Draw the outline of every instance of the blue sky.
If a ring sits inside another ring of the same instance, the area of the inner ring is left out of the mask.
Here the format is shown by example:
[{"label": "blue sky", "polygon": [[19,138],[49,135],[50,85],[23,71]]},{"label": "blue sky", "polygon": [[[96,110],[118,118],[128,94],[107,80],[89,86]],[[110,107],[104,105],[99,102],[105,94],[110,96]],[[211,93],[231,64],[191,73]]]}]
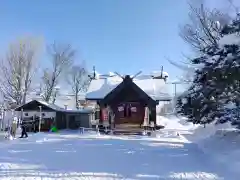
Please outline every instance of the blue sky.
[{"label": "blue sky", "polygon": [[[103,73],[107,73],[110,71],[116,71],[122,74],[133,74],[141,70],[147,73],[156,70],[160,70],[162,65],[169,74],[173,81],[177,76],[181,76],[183,72],[170,64],[165,58],[166,56],[175,61],[183,61],[182,53],[187,54],[191,52],[188,45],[179,37],[179,25],[188,22],[188,5],[186,0],[68,0],[52,0],[48,1],[40,0],[24,0],[20,1],[14,0],[2,0],[0,8],[0,20],[1,24],[0,33],[0,53],[4,54],[9,43],[20,37],[27,35],[35,36],[43,38],[46,43],[52,43],[53,41],[69,43],[76,49],[78,53],[76,61],[80,63],[84,60],[90,70],[94,64],[98,72]],[[211,0],[206,1],[211,8],[218,6],[221,8],[230,9],[226,5],[226,0]],[[41,64],[47,64],[48,60],[48,56],[43,56],[41,60]]]},{"label": "blue sky", "polygon": [[[179,61],[182,57],[180,52],[188,52],[188,46],[181,39],[178,35],[178,24],[187,22],[188,7],[185,0],[86,0],[53,0],[49,1],[35,0],[26,0],[20,1],[6,0],[1,2],[0,13],[1,30],[0,31],[0,45],[3,52],[9,43],[20,36],[31,35],[43,37],[46,43],[50,43],[54,41],[70,43],[77,49],[78,53],[77,61],[85,60],[88,67],[91,68],[94,64],[100,73],[106,73],[110,71],[116,71],[126,74],[133,74],[140,70],[147,72],[160,69],[163,64],[164,70],[168,72],[172,78],[181,73],[181,71],[169,64],[165,57],[169,57],[174,60]],[[47,57],[44,57],[42,61],[47,63]]]}]

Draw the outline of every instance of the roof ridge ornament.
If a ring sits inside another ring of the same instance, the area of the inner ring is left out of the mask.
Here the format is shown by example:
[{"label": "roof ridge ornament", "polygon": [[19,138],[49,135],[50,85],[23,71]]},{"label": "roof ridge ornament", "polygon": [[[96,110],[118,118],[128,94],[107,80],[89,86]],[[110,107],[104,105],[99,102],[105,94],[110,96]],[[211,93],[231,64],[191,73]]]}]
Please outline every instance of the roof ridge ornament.
[{"label": "roof ridge ornament", "polygon": [[143,72],[141,71],[138,72],[133,76],[130,78],[133,79],[138,76]]},{"label": "roof ridge ornament", "polygon": [[93,66],[93,75],[90,75],[89,73],[88,78],[89,76],[91,82],[93,80],[96,79],[96,73],[95,66]]},{"label": "roof ridge ornament", "polygon": [[117,72],[114,72],[115,74],[124,80],[125,78],[126,77],[121,75]]}]

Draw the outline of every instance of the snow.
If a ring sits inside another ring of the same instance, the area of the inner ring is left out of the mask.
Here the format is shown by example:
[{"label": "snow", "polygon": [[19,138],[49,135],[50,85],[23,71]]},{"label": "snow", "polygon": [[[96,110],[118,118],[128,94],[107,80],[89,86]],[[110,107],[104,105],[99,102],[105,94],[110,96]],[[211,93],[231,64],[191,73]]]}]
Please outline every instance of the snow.
[{"label": "snow", "polygon": [[[165,125],[165,128],[156,135],[156,137],[160,137],[164,135],[168,135],[169,137],[175,132],[176,136],[176,131],[180,134],[180,138],[182,138],[185,142],[187,141],[196,144],[200,150],[204,152],[204,154],[210,157],[217,163],[220,165],[231,174],[235,174],[237,176],[239,176],[240,156],[240,131],[238,130],[229,122],[222,124],[215,124],[215,122],[208,124],[204,127],[201,125],[194,125],[187,123],[185,118],[178,118],[173,116],[169,117],[158,116],[157,119],[158,123]],[[233,175],[228,178],[226,179],[232,179]]]},{"label": "snow", "polygon": [[[168,87],[163,79],[153,79],[149,77],[150,78],[144,78],[140,75],[139,78],[137,77],[133,79],[133,82],[141,88],[147,94],[151,97],[156,100],[163,100],[167,99],[167,100],[171,99],[169,92]],[[95,79],[91,81],[90,85],[86,94],[86,99],[102,99],[114,89],[122,82],[121,78],[117,76],[112,76],[114,77],[110,77],[103,79]]]},{"label": "snow", "polygon": [[239,133],[235,131],[229,124],[222,124],[218,125],[210,124],[205,128],[200,125],[196,126],[187,122],[185,117],[167,116],[158,116],[157,121],[165,126],[165,128],[154,133],[149,137],[145,136],[99,135],[94,132],[86,132],[80,135],[79,131],[62,131],[58,133],[44,133],[30,134],[28,139],[17,139],[9,142],[5,141],[0,144],[1,151],[0,160],[0,179],[13,179],[17,180],[40,179],[99,179],[107,180],[110,179],[161,179],[169,180],[173,179],[192,180],[202,179],[206,180],[229,179],[233,180],[237,177],[240,158],[240,152],[238,143],[239,139]]},{"label": "snow", "polygon": [[199,126],[189,133],[184,133],[184,137],[191,142],[197,144],[198,148],[206,154],[206,155],[211,156],[214,161],[223,167],[230,173],[239,176],[240,154],[240,149],[239,151],[240,146],[239,142],[240,142],[240,135],[239,131],[235,128],[228,122],[229,123],[220,124],[210,123],[212,124],[207,124],[205,128],[204,127],[199,125]]},{"label": "snow", "polygon": [[112,78],[100,79],[95,79],[91,81],[90,85],[86,94],[86,99],[101,99],[103,98],[110,92],[119,85],[122,81],[122,80],[111,77]]},{"label": "snow", "polygon": [[224,35],[219,41],[219,45],[221,46],[234,44],[239,45],[240,43],[240,37],[239,35],[235,33],[236,34],[232,34]]},{"label": "snow", "polygon": [[164,77],[169,77],[169,74],[167,72],[157,71],[153,71],[152,74],[153,77],[158,77],[162,75]]},{"label": "snow", "polygon": [[[69,92],[69,88],[67,87],[63,87],[65,88],[62,88],[58,91],[57,96],[55,103],[58,108],[65,108],[65,106],[66,104],[69,109],[76,109],[75,100],[75,95],[71,92]],[[36,100],[43,101],[42,97],[39,95],[41,94],[39,88],[40,87],[34,87],[36,88],[35,90],[28,93],[27,96],[27,102],[29,102],[33,100]],[[85,100],[85,93],[79,93],[78,98],[78,100]]]},{"label": "snow", "polygon": [[188,131],[196,129],[198,126],[199,125],[194,125],[191,123],[186,122],[186,119],[182,117],[177,117],[173,115],[167,116],[159,116],[161,115],[157,116],[156,120],[156,124],[159,125],[160,125],[164,126],[164,129],[179,131],[184,130]]},{"label": "snow", "polygon": [[[0,179],[16,179],[14,180],[43,179],[102,179],[106,180],[111,179],[164,179],[168,180],[173,179],[192,180],[203,179],[207,180],[220,179],[232,177],[220,166],[212,160],[209,156],[205,154],[195,145],[182,136],[178,136],[172,131],[161,131],[161,137],[129,136],[98,135],[94,133],[86,133],[81,135],[76,131],[69,131],[61,132],[56,134],[52,133],[38,133],[29,137],[28,139],[18,139],[4,145],[0,146],[1,150],[0,161]],[[169,128],[172,128],[169,123]]]},{"label": "snow", "polygon": [[192,136],[188,137],[189,140],[196,143],[202,143],[200,142],[208,138],[209,138],[214,135],[215,135],[217,131],[225,129],[229,129],[230,131],[230,129],[234,130],[234,128],[232,127],[230,122],[222,124],[215,124],[215,122],[214,122],[210,124],[205,125],[207,126],[206,127],[199,125],[195,128]]},{"label": "snow", "polygon": [[222,129],[224,130],[217,130],[214,134],[209,137],[202,140],[203,141],[198,142],[199,147],[205,151],[205,153],[211,154],[214,157],[216,161],[217,162],[222,164],[225,165],[228,170],[234,173],[239,173],[240,157],[240,147],[239,142],[240,140],[239,133],[240,132],[227,129]]}]

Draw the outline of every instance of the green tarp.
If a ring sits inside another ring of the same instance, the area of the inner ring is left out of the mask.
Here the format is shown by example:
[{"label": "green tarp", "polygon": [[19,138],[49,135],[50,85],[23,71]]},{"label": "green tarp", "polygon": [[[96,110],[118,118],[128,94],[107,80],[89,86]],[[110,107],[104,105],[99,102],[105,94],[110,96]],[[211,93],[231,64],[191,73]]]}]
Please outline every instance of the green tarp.
[{"label": "green tarp", "polygon": [[50,131],[53,132],[57,132],[58,131],[57,127],[53,126]]}]

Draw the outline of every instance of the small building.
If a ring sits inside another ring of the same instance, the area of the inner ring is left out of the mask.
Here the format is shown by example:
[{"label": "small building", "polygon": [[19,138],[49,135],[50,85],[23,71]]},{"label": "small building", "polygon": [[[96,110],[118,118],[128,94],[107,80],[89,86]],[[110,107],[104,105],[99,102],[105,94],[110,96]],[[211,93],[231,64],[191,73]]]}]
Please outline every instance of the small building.
[{"label": "small building", "polygon": [[114,125],[116,128],[124,128],[136,126],[137,127],[141,127],[144,119],[145,107],[148,106],[151,113],[150,119],[156,126],[156,107],[160,102],[168,102],[172,99],[168,93],[168,91],[165,85],[166,83],[166,79],[155,78],[151,76],[141,76],[133,78],[127,75],[123,78],[118,76],[114,76],[106,78],[93,79],[90,84],[88,91],[86,94],[86,100],[97,103],[100,107],[100,109],[107,105],[110,106],[115,115]]},{"label": "small building", "polygon": [[27,103],[17,107],[18,108],[15,108],[16,113],[20,119],[21,118],[24,123],[28,124],[28,131],[34,131],[34,128],[39,128],[34,124],[39,124],[40,116],[41,118],[41,130],[44,131],[49,131],[51,127],[51,125],[55,124],[56,125],[58,129],[77,129],[80,127],[86,127],[86,128],[90,127],[90,118],[92,113],[92,109],[88,108],[89,109],[71,110],[65,109],[60,107],[53,104],[50,104],[40,100],[33,100],[29,102],[27,102]]}]

